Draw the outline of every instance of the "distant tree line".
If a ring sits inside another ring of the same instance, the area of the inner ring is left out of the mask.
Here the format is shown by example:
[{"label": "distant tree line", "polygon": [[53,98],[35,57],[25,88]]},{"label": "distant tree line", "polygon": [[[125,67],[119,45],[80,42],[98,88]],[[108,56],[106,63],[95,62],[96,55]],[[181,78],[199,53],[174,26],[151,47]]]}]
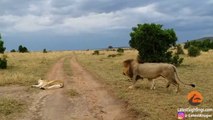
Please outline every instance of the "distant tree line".
[{"label": "distant tree line", "polygon": [[200,51],[202,51],[206,52],[210,49],[213,49],[213,40],[207,39],[203,40],[199,40],[187,41],[184,46],[185,49],[188,49],[188,55],[192,57],[196,57],[196,56],[200,55]]},{"label": "distant tree line", "polygon": [[198,41],[198,40],[191,41],[187,41],[184,46],[185,49],[187,49],[191,46],[197,47],[198,48],[203,51],[208,51],[209,49],[213,49],[213,40],[207,39],[206,40],[202,40]]}]

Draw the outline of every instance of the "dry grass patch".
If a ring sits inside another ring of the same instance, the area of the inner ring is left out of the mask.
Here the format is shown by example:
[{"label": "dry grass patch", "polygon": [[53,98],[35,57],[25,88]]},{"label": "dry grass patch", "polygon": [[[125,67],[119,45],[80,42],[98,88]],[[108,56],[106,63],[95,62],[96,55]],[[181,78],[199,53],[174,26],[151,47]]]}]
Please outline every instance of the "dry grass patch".
[{"label": "dry grass patch", "polygon": [[25,105],[24,105],[23,101],[19,101],[14,99],[2,97],[0,99],[0,119],[9,119],[10,115],[20,113],[24,111],[24,109]]},{"label": "dry grass patch", "polygon": [[183,55],[184,59],[183,65],[177,68],[178,70],[179,76],[181,80],[187,83],[194,83],[197,85],[195,89],[188,86],[180,85],[181,92],[177,94],[175,92],[175,86],[170,86],[169,90],[166,89],[166,80],[159,78],[156,81],[156,90],[150,90],[150,83],[146,80],[137,82],[137,88],[132,90],[127,89],[132,83],[128,79],[128,78],[122,75],[122,61],[131,58],[137,58],[137,51],[133,51],[129,50],[124,52],[124,55],[112,58],[108,58],[107,55],[111,54],[115,54],[117,52],[109,51],[100,51],[100,53],[104,53],[102,55],[94,56],[89,53],[92,51],[86,52],[88,51],[75,52],[78,59],[82,65],[90,71],[96,74],[103,79],[99,79],[107,84],[109,88],[113,90],[117,96],[124,100],[129,104],[128,109],[136,111],[139,113],[139,117],[144,120],[148,120],[153,119],[153,120],[164,119],[172,120],[176,119],[177,113],[177,108],[181,108],[194,107],[188,104],[187,97],[188,93],[192,90],[198,90],[203,94],[204,98],[203,103],[198,107],[213,107],[213,98],[212,94],[213,88],[212,89],[213,83],[213,77],[212,73],[213,63],[213,52],[209,52],[204,54],[202,54],[198,57],[192,58],[186,56],[188,55]]},{"label": "dry grass patch", "polygon": [[62,57],[70,54],[70,52],[53,52],[45,53],[45,54],[41,52],[33,52],[31,53],[6,53],[6,54],[8,57],[8,68],[4,70],[0,70],[0,86],[8,85],[12,84],[25,85],[31,85],[35,83],[39,78],[44,77],[45,77],[45,75],[53,63],[57,61],[58,59]]}]

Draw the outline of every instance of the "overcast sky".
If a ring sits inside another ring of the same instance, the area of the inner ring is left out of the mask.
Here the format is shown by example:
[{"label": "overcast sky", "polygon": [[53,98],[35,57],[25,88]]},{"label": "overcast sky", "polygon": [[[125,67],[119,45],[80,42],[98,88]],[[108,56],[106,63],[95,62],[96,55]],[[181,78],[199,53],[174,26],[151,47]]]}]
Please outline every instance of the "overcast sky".
[{"label": "overcast sky", "polygon": [[85,49],[94,49],[107,47],[110,45],[115,47],[120,46],[127,46],[130,39],[129,33],[131,32],[131,28],[135,26],[139,23],[141,24],[146,23],[154,23],[163,24],[165,28],[173,28],[176,32],[178,38],[178,42],[209,36],[213,36],[213,0],[134,0],[0,0],[0,32],[5,43],[5,45],[8,51],[12,49],[17,49],[20,44],[25,46],[31,50],[42,50],[45,48],[48,50],[62,50]]}]

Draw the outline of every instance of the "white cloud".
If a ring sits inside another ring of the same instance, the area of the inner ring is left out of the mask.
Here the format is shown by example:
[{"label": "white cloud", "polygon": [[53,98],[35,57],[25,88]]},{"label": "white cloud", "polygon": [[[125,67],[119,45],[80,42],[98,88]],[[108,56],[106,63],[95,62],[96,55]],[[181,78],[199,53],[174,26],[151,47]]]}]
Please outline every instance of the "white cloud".
[{"label": "white cloud", "polygon": [[[0,14],[0,31],[13,32],[38,32],[43,30],[47,30],[59,34],[67,34],[90,33],[96,33],[110,30],[121,29],[129,29],[139,23],[152,22],[163,24],[172,24],[172,26],[185,27],[189,25],[194,26],[201,23],[204,21],[209,22],[213,20],[211,16],[200,16],[195,13],[193,8],[189,6],[183,6],[178,9],[175,8],[181,5],[174,5],[175,7],[170,7],[166,3],[167,9],[162,8],[161,3],[157,2],[152,2],[151,4],[147,4],[143,6],[138,6],[124,7],[120,9],[113,10],[108,12],[95,10],[86,11],[80,7],[85,4],[89,4],[89,0],[75,0],[71,2],[68,0],[63,2],[59,4],[57,0],[44,0],[46,1],[30,2],[24,6],[27,7],[21,9],[26,9],[24,14]],[[108,1],[102,1],[102,3],[107,2]],[[207,1],[211,3],[212,0]]]},{"label": "white cloud", "polygon": [[0,16],[0,20],[2,23],[3,24],[8,24],[7,29],[3,29],[1,30],[6,30],[8,32],[15,32],[13,31],[20,32],[31,32],[47,29],[53,24],[53,21],[52,21],[50,16],[36,16],[32,15],[20,16],[8,15],[4,15],[6,16]]},{"label": "white cloud", "polygon": [[[6,22],[11,23],[9,27],[11,31],[31,32],[43,30],[52,30],[56,32],[62,33],[62,32],[71,34],[74,33],[74,34],[82,32],[96,32],[105,30],[116,29],[123,29],[131,26],[137,24],[137,22],[139,22],[141,18],[150,18],[148,19],[163,17],[167,16],[161,13],[160,13],[155,10],[155,5],[148,5],[148,6],[132,8],[128,8],[117,11],[106,13],[90,13],[90,14],[77,17],[68,16],[62,15],[56,15],[52,14],[52,16],[50,13],[38,16],[34,15],[17,16],[11,15],[4,16],[0,16],[0,20],[1,19]],[[29,6],[29,11],[35,11],[39,10],[38,6],[32,5]],[[48,10],[53,9],[50,6]],[[49,1],[48,4],[44,6],[49,6]]]}]

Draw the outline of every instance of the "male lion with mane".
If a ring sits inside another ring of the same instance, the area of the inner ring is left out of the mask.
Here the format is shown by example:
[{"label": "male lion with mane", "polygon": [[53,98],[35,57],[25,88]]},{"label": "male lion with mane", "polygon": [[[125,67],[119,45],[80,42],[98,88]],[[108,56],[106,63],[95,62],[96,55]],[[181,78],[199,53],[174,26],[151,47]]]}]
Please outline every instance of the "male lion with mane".
[{"label": "male lion with mane", "polygon": [[150,81],[152,81],[152,84],[150,89],[155,89],[155,82],[153,79],[160,77],[160,76],[168,80],[168,82],[166,86],[168,88],[170,85],[171,84],[175,85],[177,87],[176,92],[179,92],[179,84],[177,81],[177,80],[181,82],[182,84],[192,86],[190,87],[195,87],[195,85],[193,84],[187,84],[181,81],[178,76],[176,67],[174,65],[165,63],[143,63],[141,64],[136,61],[137,60],[132,59],[128,59],[124,61],[123,62],[123,67],[124,65],[123,74],[129,77],[133,80],[133,85],[129,86],[129,88],[134,88],[136,81],[139,79],[147,78]]}]

